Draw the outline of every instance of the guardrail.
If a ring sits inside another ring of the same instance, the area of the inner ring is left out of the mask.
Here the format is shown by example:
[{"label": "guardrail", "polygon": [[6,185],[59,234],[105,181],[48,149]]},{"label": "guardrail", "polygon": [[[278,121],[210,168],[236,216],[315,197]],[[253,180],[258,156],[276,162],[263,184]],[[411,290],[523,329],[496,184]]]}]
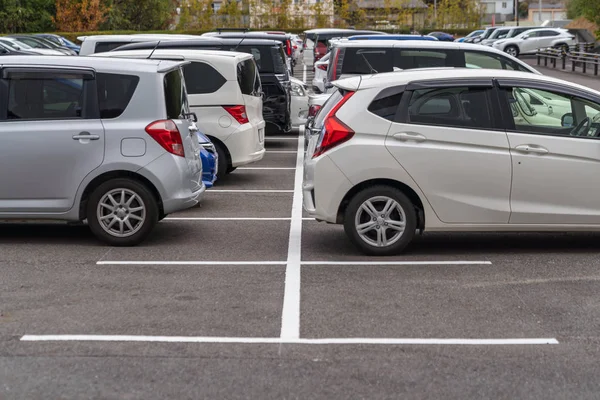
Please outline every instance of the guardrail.
[{"label": "guardrail", "polygon": [[565,70],[568,60],[571,64],[571,71],[576,71],[576,67],[581,67],[583,73],[586,73],[588,65],[592,65],[594,69],[594,75],[598,76],[598,71],[600,63],[600,54],[590,52],[595,48],[595,43],[582,43],[577,45],[569,47],[551,48],[547,48],[539,49],[536,54],[537,60],[537,65],[542,65],[542,60],[544,66],[547,67],[549,62],[553,68],[556,68],[559,61],[563,70]]}]

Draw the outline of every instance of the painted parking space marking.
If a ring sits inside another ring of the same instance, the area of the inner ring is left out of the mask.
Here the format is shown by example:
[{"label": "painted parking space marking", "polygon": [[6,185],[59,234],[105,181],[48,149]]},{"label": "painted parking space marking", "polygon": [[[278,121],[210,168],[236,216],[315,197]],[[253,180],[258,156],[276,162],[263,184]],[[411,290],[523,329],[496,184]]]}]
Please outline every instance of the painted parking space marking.
[{"label": "painted parking space marking", "polygon": [[295,339],[299,338],[300,332],[300,295],[301,273],[301,240],[302,234],[303,192],[302,192],[304,169],[304,138],[300,136],[297,138],[298,144],[294,188],[288,249],[287,265],[285,274],[284,295],[282,311],[281,338],[290,339]]},{"label": "painted parking space marking", "polygon": [[559,344],[558,340],[554,338],[497,338],[491,339],[479,338],[313,338],[298,338],[230,337],[182,336],[104,335],[23,335],[20,340],[26,342],[72,342],[76,341],[95,342],[115,342],[198,343],[217,344],[221,343],[230,344],[296,344],[317,345],[321,344],[330,345],[361,345],[365,344],[380,345],[536,345]]},{"label": "painted parking space marking", "polygon": [[236,169],[240,170],[294,170],[297,168],[293,167],[241,167]]},{"label": "painted parking space marking", "polygon": [[[266,153],[279,154],[295,154],[299,151],[293,150],[266,150]],[[303,148],[302,151],[303,153]],[[295,140],[297,140],[296,138]]]},{"label": "painted parking space marking", "polygon": [[433,266],[436,265],[491,265],[492,261],[302,261],[301,264],[304,265],[325,266],[330,265],[364,266],[398,266],[429,265]]},{"label": "painted parking space marking", "polygon": [[[335,265],[346,266],[414,266],[418,265],[427,266],[433,266],[452,265],[456,266],[479,265],[492,265],[492,261],[422,261],[418,260],[414,261],[343,261],[339,262],[335,261],[301,261],[295,258],[293,262],[298,264],[298,266],[304,265],[309,266],[331,266]],[[153,260],[125,260],[121,261],[117,260],[96,261],[96,265],[287,265],[287,261],[223,261],[193,260],[185,261]]]},{"label": "painted parking space marking", "polygon": [[292,193],[295,191],[293,190],[286,190],[264,189],[210,189],[205,192],[206,193]]},{"label": "painted parking space marking", "polygon": [[161,261],[148,260],[144,261],[97,261],[95,265],[165,265],[194,266],[202,266],[233,265],[231,266],[240,265],[256,266],[273,265],[286,265],[286,261]]},{"label": "painted parking space marking", "polygon": [[[292,219],[289,217],[167,217],[162,221],[289,221]],[[313,218],[307,218],[302,218],[303,221],[317,221]]]}]

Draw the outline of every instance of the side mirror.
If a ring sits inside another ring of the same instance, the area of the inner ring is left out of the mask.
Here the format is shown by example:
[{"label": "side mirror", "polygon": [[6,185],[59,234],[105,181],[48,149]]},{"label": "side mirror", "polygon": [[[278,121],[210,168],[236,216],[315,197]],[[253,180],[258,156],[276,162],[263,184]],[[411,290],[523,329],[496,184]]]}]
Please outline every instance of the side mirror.
[{"label": "side mirror", "polygon": [[571,113],[565,113],[561,118],[561,126],[564,127],[572,127],[574,122],[573,114]]},{"label": "side mirror", "polygon": [[525,40],[529,39],[529,36],[525,35],[527,36],[523,36],[522,39]]}]

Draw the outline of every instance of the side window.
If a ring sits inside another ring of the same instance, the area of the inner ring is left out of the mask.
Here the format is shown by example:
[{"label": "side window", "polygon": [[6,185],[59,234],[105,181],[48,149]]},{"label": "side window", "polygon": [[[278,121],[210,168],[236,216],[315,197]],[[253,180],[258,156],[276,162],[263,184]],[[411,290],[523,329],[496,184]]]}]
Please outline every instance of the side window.
[{"label": "side window", "polygon": [[129,42],[104,42],[102,41],[95,44],[94,53],[108,52],[119,47],[128,43]]},{"label": "side window", "polygon": [[540,36],[547,37],[558,36],[559,34],[560,33],[556,31],[546,30],[547,31],[542,31]]},{"label": "side window", "polygon": [[428,125],[437,125],[455,127],[490,129],[492,127],[490,107],[488,102],[487,89],[462,87],[414,90],[409,103],[409,123]]},{"label": "side window", "polygon": [[96,75],[97,85],[98,103],[100,112],[100,118],[104,119],[117,118],[125,111],[137,87],[139,80],[139,76],[115,74],[104,73],[99,73]]},{"label": "side window", "polygon": [[402,88],[396,88],[392,87],[392,88],[385,89],[378,94],[371,103],[368,108],[370,112],[389,121],[393,121],[398,109],[403,93]]},{"label": "side window", "polygon": [[260,90],[260,80],[259,80],[255,63],[250,59],[238,63],[237,68],[237,78],[239,86],[241,90],[242,94],[255,96],[259,96]]},{"label": "side window", "polygon": [[520,132],[559,136],[581,136],[597,138],[600,134],[600,104],[565,94],[535,88],[519,87],[503,89],[510,108],[514,123],[514,130]]},{"label": "side window", "polygon": [[475,68],[498,69],[505,69],[505,68],[499,58],[492,55],[481,52],[465,51],[464,55],[465,59],[465,66],[468,68]]},{"label": "side window", "polygon": [[30,72],[15,73],[8,81],[8,97],[7,120],[32,120],[65,119],[84,118],[83,112],[84,106],[84,81],[81,76],[65,74],[42,74]]},{"label": "side window", "polygon": [[164,88],[165,100],[167,119],[181,119],[187,111],[186,94],[185,87],[182,75],[181,70],[175,70],[166,74],[164,78]]},{"label": "side window", "polygon": [[189,94],[202,94],[213,93],[220,89],[226,82],[226,80],[218,71],[208,64],[201,62],[193,62],[184,66],[183,69],[186,87]]}]

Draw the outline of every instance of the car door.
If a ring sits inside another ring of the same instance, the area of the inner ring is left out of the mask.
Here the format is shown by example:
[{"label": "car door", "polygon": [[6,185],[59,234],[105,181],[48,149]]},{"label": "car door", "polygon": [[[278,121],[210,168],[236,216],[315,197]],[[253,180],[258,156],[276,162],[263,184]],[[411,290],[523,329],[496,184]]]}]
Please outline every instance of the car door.
[{"label": "car door", "polygon": [[[582,92],[555,85],[550,86],[522,81],[499,80],[501,108],[506,117],[513,172],[511,194],[511,224],[600,224],[600,188],[597,184],[600,168],[600,100],[582,96]],[[537,112],[533,106],[526,103],[519,93],[526,90],[533,91],[557,102],[570,104],[570,112],[548,115]]]},{"label": "car door", "polygon": [[510,194],[511,164],[506,133],[501,129],[496,129],[497,122],[493,114],[494,105],[490,94],[493,83],[489,80],[456,81],[444,83],[436,82],[434,87],[421,84],[410,84],[402,99],[399,116],[395,117],[387,136],[386,145],[401,167],[406,170],[422,190],[441,222],[452,224],[507,224],[510,216],[509,198]]},{"label": "car door", "polygon": [[559,36],[559,32],[552,30],[543,30],[545,31],[541,31],[539,40],[538,41],[538,48],[540,48],[551,47],[556,37]]},{"label": "car door", "polygon": [[523,39],[519,45],[520,49],[520,53],[525,54],[523,53],[528,53],[535,52],[538,48],[543,47],[541,44],[542,39],[541,35],[541,31],[534,31],[526,33]]},{"label": "car door", "polygon": [[104,157],[104,129],[99,116],[94,71],[42,68],[5,67],[1,71],[0,93],[4,89],[0,103],[0,150],[3,166],[0,170],[0,213],[63,213],[72,208],[79,187],[85,177],[102,164]]}]

